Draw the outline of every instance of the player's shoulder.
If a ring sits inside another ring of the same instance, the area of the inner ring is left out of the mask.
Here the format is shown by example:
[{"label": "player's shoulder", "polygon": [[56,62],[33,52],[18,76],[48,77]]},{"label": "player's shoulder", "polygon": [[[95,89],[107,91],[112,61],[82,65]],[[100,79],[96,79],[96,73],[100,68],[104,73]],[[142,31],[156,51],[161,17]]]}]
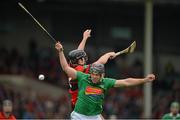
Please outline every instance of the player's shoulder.
[{"label": "player's shoulder", "polygon": [[2,119],[4,115],[3,112],[0,112],[0,118]]},{"label": "player's shoulder", "polygon": [[115,84],[116,79],[110,78],[103,78],[102,81],[104,84]]},{"label": "player's shoulder", "polygon": [[170,113],[167,113],[163,115],[162,118],[162,119],[166,119],[170,117]]},{"label": "player's shoulder", "polygon": [[107,90],[113,87],[115,83],[116,80],[111,78],[102,78],[102,83],[104,86],[105,90]]},{"label": "player's shoulder", "polygon": [[84,71],[84,67],[80,65],[79,65],[74,68],[75,70],[83,72]]},{"label": "player's shoulder", "polygon": [[11,120],[16,120],[16,117],[13,115],[11,115]]},{"label": "player's shoulder", "polygon": [[85,76],[89,76],[89,74],[84,73],[80,71],[77,71],[77,76],[81,76],[81,77]]},{"label": "player's shoulder", "polygon": [[1,111],[0,114],[0,119],[2,119],[2,115],[3,116]]},{"label": "player's shoulder", "polygon": [[75,69],[75,70],[83,72],[91,65],[79,65],[73,68]]}]

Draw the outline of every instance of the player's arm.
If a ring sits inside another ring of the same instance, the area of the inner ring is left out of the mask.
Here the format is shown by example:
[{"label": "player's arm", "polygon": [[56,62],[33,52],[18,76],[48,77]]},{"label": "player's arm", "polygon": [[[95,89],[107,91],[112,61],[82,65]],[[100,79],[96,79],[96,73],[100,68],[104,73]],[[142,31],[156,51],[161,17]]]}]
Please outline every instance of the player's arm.
[{"label": "player's arm", "polygon": [[144,78],[129,78],[120,80],[116,80],[115,85],[114,83],[114,87],[124,87],[135,86],[141,84],[143,84],[147,82],[153,82],[151,81],[155,80],[155,75],[153,74],[149,74]]},{"label": "player's arm", "polygon": [[61,42],[57,42],[55,45],[56,50],[57,49],[59,56],[60,64],[63,70],[64,72],[65,70],[65,72],[68,76],[69,77],[73,79],[76,79],[76,74],[77,74],[76,70],[72,68],[68,65],[67,61],[63,52],[63,48],[61,44],[59,43]]},{"label": "player's arm", "polygon": [[84,31],[83,36],[83,38],[81,42],[78,47],[78,50],[84,50],[86,43],[87,39],[91,36],[90,33],[91,33],[91,29],[86,29],[88,30]]},{"label": "player's arm", "polygon": [[110,59],[114,59],[116,56],[115,52],[109,52],[105,54],[100,57],[95,63],[106,64],[109,58]]}]

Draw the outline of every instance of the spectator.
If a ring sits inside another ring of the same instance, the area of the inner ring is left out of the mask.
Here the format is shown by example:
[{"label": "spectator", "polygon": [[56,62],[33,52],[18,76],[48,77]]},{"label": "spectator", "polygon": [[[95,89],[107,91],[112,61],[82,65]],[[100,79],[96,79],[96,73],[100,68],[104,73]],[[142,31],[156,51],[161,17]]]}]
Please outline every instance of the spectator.
[{"label": "spectator", "polygon": [[2,108],[2,112],[0,112],[0,119],[12,120],[16,120],[15,116],[12,114],[13,105],[11,101],[12,100],[5,99],[7,100],[4,100],[2,105],[3,107]]},{"label": "spectator", "polygon": [[175,102],[171,103],[170,109],[170,113],[165,114],[162,118],[162,119],[175,120],[180,120],[179,107],[179,103],[178,102]]}]

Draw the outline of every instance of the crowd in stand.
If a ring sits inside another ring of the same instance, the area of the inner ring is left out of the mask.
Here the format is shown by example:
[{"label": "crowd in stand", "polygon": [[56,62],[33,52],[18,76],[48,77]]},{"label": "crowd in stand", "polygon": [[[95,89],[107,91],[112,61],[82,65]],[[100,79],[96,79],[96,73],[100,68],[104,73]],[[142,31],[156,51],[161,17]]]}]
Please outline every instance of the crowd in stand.
[{"label": "crowd in stand", "polygon": [[60,118],[68,118],[70,113],[70,111],[68,95],[63,95],[56,99],[54,97],[54,99],[48,96],[44,95],[35,95],[35,96],[31,94],[31,90],[29,90],[27,89],[20,92],[18,91],[14,88],[12,86],[0,85],[0,95],[1,101],[8,98],[9,99],[13,101],[13,114],[17,117],[15,118],[32,119],[38,118],[36,119],[47,118],[51,119]]},{"label": "crowd in stand", "polygon": [[[33,41],[29,45],[29,52],[28,56],[23,56],[15,49],[9,51],[4,48],[0,48],[0,74],[8,74],[23,75],[34,78],[36,79],[38,74],[43,73],[46,77],[45,82],[55,85],[67,90],[68,86],[68,82],[66,76],[60,67],[58,58],[56,54],[52,51],[44,49],[40,51]],[[9,86],[0,85],[0,98],[1,102],[4,98],[8,98],[12,99],[14,106],[14,113],[17,118],[68,118],[71,111],[70,104],[69,105],[70,99],[68,95],[59,96],[59,99],[53,99],[48,96],[42,96],[38,95],[34,97],[30,97],[28,94],[28,90],[24,93],[17,91]],[[103,116],[106,118],[143,118],[143,89],[142,85],[137,87],[128,88],[111,89],[108,93],[107,97],[105,101],[104,108]],[[180,101],[180,95],[178,94],[180,91],[180,78],[178,73],[172,68],[172,66],[167,68],[166,73],[163,78],[156,78],[158,79],[153,85],[153,118],[159,118],[165,113],[169,111],[169,104],[173,101]],[[123,64],[118,62],[118,59],[114,61],[110,61],[106,66],[106,72],[108,77],[122,78],[131,77],[139,77],[143,76],[143,67],[141,61],[137,60],[130,66],[126,66],[124,58],[120,60],[123,61]]]}]

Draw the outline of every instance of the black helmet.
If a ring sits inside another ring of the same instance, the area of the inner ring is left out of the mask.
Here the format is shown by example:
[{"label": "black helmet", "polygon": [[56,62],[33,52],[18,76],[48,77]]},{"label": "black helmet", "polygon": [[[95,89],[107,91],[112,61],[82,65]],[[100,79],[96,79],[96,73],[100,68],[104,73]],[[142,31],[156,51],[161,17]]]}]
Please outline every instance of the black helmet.
[{"label": "black helmet", "polygon": [[86,58],[85,59],[86,62],[88,60],[86,52],[83,50],[79,50],[75,49],[77,50],[73,50],[69,52],[68,57],[70,61],[71,64],[78,64],[78,60],[82,58]]},{"label": "black helmet", "polygon": [[97,63],[96,64],[92,64],[90,67],[90,73],[102,74],[105,73],[105,69],[103,64]]}]

